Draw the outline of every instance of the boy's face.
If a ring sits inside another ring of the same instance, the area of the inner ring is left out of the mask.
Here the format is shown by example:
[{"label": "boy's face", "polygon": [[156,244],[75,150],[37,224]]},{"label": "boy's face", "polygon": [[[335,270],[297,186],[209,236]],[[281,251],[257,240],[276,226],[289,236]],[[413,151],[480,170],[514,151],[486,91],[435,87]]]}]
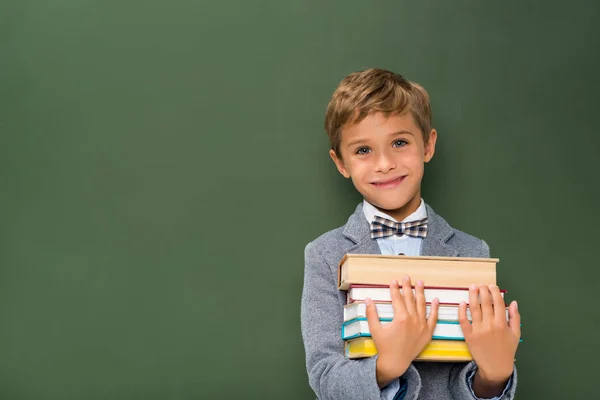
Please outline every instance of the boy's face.
[{"label": "boy's face", "polygon": [[391,115],[387,118],[380,112],[368,116],[359,123],[345,127],[341,130],[340,157],[331,149],[330,154],[339,171],[344,177],[352,179],[354,185],[366,200],[383,212],[400,221],[415,211],[419,207],[421,195],[420,188],[425,163],[430,161],[434,153],[437,134],[435,130],[431,131],[428,143],[424,143],[423,135],[409,112],[398,115]]}]

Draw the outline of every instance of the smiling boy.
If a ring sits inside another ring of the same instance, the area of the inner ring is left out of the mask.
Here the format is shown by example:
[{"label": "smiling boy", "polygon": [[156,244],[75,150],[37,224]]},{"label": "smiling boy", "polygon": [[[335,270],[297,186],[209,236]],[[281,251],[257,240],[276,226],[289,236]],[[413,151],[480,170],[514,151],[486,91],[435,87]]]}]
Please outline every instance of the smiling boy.
[{"label": "smiling boy", "polygon": [[[472,284],[469,290],[472,324],[467,320],[465,303],[459,309],[461,326],[474,361],[467,363],[418,363],[413,361],[431,339],[437,318],[437,301],[433,302],[431,317],[425,318],[424,282],[411,282],[409,277],[401,277],[404,296],[400,293],[397,280],[390,283],[395,319],[387,325],[380,325],[373,302],[367,301],[368,324],[379,354],[370,358],[351,360],[345,358],[341,331],[345,293],[337,290],[337,265],[345,253],[439,256],[489,257],[489,248],[485,242],[453,228],[420,198],[424,166],[434,156],[437,133],[431,126],[431,112],[428,95],[423,88],[390,71],[371,69],[348,75],[338,86],[328,106],[325,124],[331,147],[329,154],[341,174],[351,180],[363,199],[345,225],[324,234],[306,246],[304,285],[302,294],[301,321],[309,382],[319,399],[422,399],[451,400],[489,398],[514,399],[517,381],[514,359],[520,336],[520,318],[515,301],[509,307],[510,324],[505,320],[504,303],[497,286]],[[383,236],[373,223],[377,220],[397,229],[393,234]],[[415,286],[415,296],[409,288]]]}]

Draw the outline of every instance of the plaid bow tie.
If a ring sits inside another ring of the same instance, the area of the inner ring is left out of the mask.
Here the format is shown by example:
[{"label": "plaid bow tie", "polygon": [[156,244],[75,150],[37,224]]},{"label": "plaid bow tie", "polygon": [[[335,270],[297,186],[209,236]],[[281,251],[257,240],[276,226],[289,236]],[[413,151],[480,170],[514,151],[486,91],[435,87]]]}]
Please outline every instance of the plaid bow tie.
[{"label": "plaid bow tie", "polygon": [[427,235],[427,227],[428,217],[420,220],[407,222],[395,222],[385,218],[375,216],[373,221],[371,223],[371,238],[375,239],[378,238],[383,238],[389,236],[397,235],[399,236],[406,235],[418,238],[425,238]]}]

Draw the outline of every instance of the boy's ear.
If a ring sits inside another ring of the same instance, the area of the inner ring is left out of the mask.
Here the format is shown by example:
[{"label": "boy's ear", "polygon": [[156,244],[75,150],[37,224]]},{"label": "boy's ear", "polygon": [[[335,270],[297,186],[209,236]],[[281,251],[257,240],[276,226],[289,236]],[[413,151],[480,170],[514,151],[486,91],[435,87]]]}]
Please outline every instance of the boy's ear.
[{"label": "boy's ear", "polygon": [[350,175],[347,170],[343,161],[340,157],[339,158],[333,149],[329,151],[329,154],[331,158],[335,164],[338,170],[345,178],[349,178],[351,176]]},{"label": "boy's ear", "polygon": [[427,163],[431,160],[435,152],[435,147],[437,139],[437,131],[433,128],[430,133],[429,138],[427,143],[425,143],[424,150],[424,162]]}]

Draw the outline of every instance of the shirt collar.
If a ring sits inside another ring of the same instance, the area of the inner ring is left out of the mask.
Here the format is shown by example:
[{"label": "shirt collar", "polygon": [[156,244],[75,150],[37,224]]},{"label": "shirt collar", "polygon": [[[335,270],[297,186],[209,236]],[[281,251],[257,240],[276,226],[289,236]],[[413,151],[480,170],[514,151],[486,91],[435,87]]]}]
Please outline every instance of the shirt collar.
[{"label": "shirt collar", "polygon": [[[380,211],[375,207],[371,204],[365,200],[363,200],[363,212],[366,218],[369,223],[373,221],[374,217],[377,216],[392,220],[392,221],[397,222],[394,218]],[[404,220],[399,222],[405,222],[419,220],[427,217],[427,212],[424,201],[421,197],[420,204],[416,211],[409,215]]]}]

